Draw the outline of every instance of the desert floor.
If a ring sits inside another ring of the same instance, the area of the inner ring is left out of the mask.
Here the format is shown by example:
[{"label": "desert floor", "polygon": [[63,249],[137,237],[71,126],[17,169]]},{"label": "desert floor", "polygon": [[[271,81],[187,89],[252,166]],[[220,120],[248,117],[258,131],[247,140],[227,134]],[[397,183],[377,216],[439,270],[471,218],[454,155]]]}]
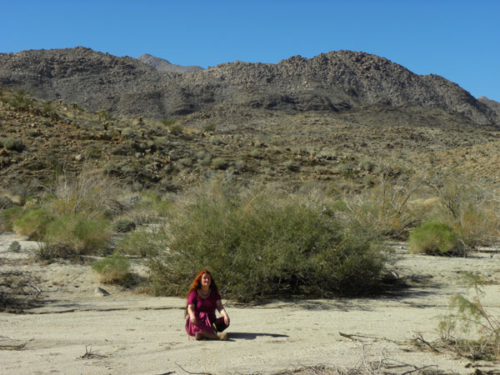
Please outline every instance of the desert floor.
[{"label": "desert floor", "polygon": [[[500,362],[472,362],[445,351],[438,354],[414,346],[410,342],[420,335],[429,343],[439,337],[437,327],[439,316],[448,312],[448,298],[456,292],[467,293],[467,289],[458,284],[459,272],[467,270],[483,274],[491,283],[485,287],[484,305],[495,317],[500,317],[500,250],[486,249],[467,258],[454,258],[407,255],[403,244],[393,244],[400,255],[394,266],[395,273],[411,282],[413,286],[394,293],[374,298],[286,301],[278,301],[256,306],[245,306],[226,301],[226,307],[231,319],[228,342],[189,341],[184,330],[184,299],[152,297],[116,286],[100,285],[98,279],[89,266],[55,263],[43,266],[30,260],[30,250],[38,244],[4,232],[0,237],[0,273],[5,276],[13,272],[29,277],[32,289],[43,301],[42,305],[19,314],[0,313],[0,374],[162,374],[211,373],[223,374],[272,373],[308,366],[322,365],[343,368],[361,367],[372,362],[389,371],[399,374],[424,368],[463,374],[473,373],[475,366],[486,372],[500,368]],[[9,252],[8,247],[16,239],[23,246],[20,253]],[[99,285],[111,294],[104,298],[94,292]],[[135,271],[143,276],[146,268],[138,266]]]}]

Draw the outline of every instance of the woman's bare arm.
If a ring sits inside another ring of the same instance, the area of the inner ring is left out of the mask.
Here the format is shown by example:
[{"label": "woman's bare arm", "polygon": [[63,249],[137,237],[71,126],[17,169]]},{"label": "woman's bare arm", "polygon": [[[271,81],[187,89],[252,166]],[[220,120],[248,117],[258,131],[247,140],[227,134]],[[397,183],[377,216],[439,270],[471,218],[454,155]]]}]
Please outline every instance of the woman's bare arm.
[{"label": "woman's bare arm", "polygon": [[191,323],[196,324],[197,322],[194,311],[194,304],[190,304],[187,306],[187,310],[190,318]]},{"label": "woman's bare arm", "polygon": [[223,317],[226,325],[229,326],[230,320],[230,319],[223,305],[221,300],[217,300],[216,303],[217,310],[218,310]]}]

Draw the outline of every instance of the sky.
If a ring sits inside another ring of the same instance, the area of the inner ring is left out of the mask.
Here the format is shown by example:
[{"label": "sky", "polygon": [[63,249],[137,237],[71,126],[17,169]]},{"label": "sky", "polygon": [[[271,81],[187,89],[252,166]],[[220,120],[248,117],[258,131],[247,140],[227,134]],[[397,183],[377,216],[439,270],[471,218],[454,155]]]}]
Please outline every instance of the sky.
[{"label": "sky", "polygon": [[500,0],[280,0],[142,0],[138,1],[124,0],[0,0],[2,15],[0,23],[0,52],[17,52],[30,49],[49,49],[82,46],[119,56],[137,57],[145,53],[166,59],[174,64],[208,67],[235,61],[275,63],[296,55],[311,58],[321,53],[340,50],[362,51],[383,57],[401,65],[418,74],[436,74],[456,83],[476,97],[483,96],[500,102]]}]

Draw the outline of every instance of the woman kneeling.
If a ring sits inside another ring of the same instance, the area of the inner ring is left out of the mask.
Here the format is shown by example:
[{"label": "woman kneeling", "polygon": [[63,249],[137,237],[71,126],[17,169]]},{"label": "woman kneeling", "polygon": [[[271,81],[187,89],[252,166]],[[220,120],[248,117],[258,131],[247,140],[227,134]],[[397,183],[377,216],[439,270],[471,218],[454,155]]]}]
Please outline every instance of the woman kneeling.
[{"label": "woman kneeling", "polygon": [[[209,271],[203,269],[196,277],[192,283],[189,290],[186,311],[186,331],[190,337],[194,337],[197,340],[204,339],[223,340],[227,340],[227,334],[223,331],[230,325],[230,319],[222,304],[218,288]],[[216,308],[222,316],[217,319],[215,312]]]}]

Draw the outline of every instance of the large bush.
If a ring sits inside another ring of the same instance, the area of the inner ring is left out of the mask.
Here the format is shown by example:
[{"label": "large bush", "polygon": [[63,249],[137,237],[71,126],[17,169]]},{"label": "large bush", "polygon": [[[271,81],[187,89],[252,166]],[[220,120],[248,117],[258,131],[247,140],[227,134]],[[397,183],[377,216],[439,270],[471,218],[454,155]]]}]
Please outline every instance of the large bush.
[{"label": "large bush", "polygon": [[448,224],[440,222],[427,222],[417,228],[410,233],[409,240],[409,246],[412,253],[422,253],[434,255],[464,255],[465,248],[459,236]]},{"label": "large bush", "polygon": [[151,259],[151,280],[155,294],[172,295],[183,295],[199,269],[207,268],[212,271],[223,293],[227,296],[245,301],[261,297],[284,296],[327,296],[365,293],[374,290],[384,267],[384,254],[371,235],[354,224],[349,227],[343,225],[331,216],[322,214],[321,209],[287,198],[264,194],[245,197],[220,188],[210,192],[198,195],[194,201],[178,209],[171,222],[169,231],[173,235],[167,247],[160,249],[160,255]]}]

